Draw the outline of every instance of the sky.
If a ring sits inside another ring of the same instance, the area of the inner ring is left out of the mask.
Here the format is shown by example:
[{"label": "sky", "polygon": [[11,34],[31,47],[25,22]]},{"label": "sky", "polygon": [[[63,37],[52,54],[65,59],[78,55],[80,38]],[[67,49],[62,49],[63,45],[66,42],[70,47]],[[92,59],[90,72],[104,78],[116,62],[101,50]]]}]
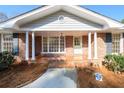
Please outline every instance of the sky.
[{"label": "sky", "polygon": [[[84,5],[86,6],[82,6],[84,7],[99,13],[112,18],[117,20],[120,21],[123,19],[124,19],[124,11],[123,13],[124,9],[124,5]],[[1,12],[7,15],[9,19],[10,18],[13,17],[17,15],[21,14],[36,8],[40,6],[38,5],[0,5],[0,12]]]}]

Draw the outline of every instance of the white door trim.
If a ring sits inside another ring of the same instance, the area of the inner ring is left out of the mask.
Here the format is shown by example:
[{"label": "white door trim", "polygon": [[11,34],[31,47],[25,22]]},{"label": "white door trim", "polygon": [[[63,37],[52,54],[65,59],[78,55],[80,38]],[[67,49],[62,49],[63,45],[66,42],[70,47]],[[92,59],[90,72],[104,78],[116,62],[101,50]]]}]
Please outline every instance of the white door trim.
[{"label": "white door trim", "polygon": [[78,54],[78,53],[75,52],[75,44],[74,39],[77,37],[81,38],[80,39],[80,47],[82,47],[78,50],[76,51],[80,53],[79,54],[81,54],[82,55],[83,54],[82,41],[82,36],[73,36],[73,43],[74,55],[77,54]]}]

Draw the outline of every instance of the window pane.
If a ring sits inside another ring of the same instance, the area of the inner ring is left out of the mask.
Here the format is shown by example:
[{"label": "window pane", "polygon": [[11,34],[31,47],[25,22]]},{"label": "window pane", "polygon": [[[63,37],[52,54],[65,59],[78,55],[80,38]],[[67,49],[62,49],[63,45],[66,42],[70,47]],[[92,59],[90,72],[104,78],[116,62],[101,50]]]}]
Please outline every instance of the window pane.
[{"label": "window pane", "polygon": [[74,43],[75,46],[80,46],[80,38],[76,37],[75,36]]},{"label": "window pane", "polygon": [[48,52],[48,51],[47,44],[48,46],[47,41],[48,41],[47,37],[43,37],[43,52]]},{"label": "window pane", "polygon": [[59,37],[50,37],[49,40],[49,52],[59,52]]},{"label": "window pane", "polygon": [[112,34],[112,49],[113,53],[119,53],[120,51],[120,34]]},{"label": "window pane", "polygon": [[6,33],[8,34],[3,34],[3,51],[7,51],[12,52],[13,46],[13,35],[10,33]]}]

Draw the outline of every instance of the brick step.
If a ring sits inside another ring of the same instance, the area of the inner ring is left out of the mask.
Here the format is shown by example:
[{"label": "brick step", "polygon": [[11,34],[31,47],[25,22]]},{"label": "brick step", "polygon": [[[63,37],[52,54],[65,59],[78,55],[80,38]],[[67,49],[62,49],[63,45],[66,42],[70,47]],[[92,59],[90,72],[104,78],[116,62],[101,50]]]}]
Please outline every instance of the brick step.
[{"label": "brick step", "polygon": [[77,60],[73,60],[73,63],[82,63],[82,61],[78,60],[77,62]]},{"label": "brick step", "polygon": [[61,67],[74,67],[75,66],[74,63],[71,62],[71,63],[66,62],[68,63],[64,62],[50,62],[49,64],[49,68],[53,68],[54,66],[54,68],[58,67],[56,68]]},{"label": "brick step", "polygon": [[84,61],[80,58],[74,58],[73,61]]},{"label": "brick step", "polygon": [[75,63],[75,67],[84,67],[88,65],[87,63]]},{"label": "brick step", "polygon": [[80,60],[73,60],[74,63],[82,63],[84,61]]},{"label": "brick step", "polygon": [[83,59],[82,56],[74,56],[73,59]]},{"label": "brick step", "polygon": [[78,60],[82,60],[84,58],[75,58],[75,57],[72,59]]},{"label": "brick step", "polygon": [[72,55],[75,57],[82,57],[82,55]]}]

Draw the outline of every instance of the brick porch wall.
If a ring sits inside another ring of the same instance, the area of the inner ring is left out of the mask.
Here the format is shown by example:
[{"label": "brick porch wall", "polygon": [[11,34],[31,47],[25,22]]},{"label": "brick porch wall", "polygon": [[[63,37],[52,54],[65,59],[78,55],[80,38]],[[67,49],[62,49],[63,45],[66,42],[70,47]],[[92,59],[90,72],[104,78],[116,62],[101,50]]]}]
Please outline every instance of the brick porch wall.
[{"label": "brick porch wall", "polygon": [[29,35],[29,55],[30,59],[32,55],[32,37],[33,36]]},{"label": "brick porch wall", "polygon": [[105,33],[99,33],[97,36],[97,40],[98,48],[97,52],[99,60],[100,61],[102,61],[103,60],[105,55],[106,55],[106,48],[105,37]]},{"label": "brick porch wall", "polygon": [[82,41],[83,53],[83,62],[85,62],[85,63],[89,61],[87,60],[88,56],[88,36],[82,36]]},{"label": "brick porch wall", "polygon": [[73,36],[66,36],[66,61],[68,62],[72,62],[73,60]]},{"label": "brick porch wall", "polygon": [[19,40],[18,38],[19,44],[19,56],[21,59],[22,60],[26,59],[25,58],[25,33],[19,33]]},{"label": "brick porch wall", "polygon": [[36,36],[35,39],[35,55],[37,56],[41,54],[42,48],[42,43],[41,45],[42,37],[40,36]]}]

